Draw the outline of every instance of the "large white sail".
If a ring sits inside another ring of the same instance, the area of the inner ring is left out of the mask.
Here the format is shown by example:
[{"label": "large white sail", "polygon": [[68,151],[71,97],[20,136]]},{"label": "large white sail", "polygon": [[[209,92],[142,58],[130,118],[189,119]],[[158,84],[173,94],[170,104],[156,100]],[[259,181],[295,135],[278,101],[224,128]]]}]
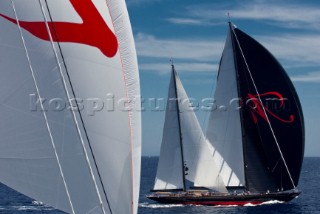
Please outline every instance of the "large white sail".
[{"label": "large white sail", "polygon": [[[1,102],[0,109],[2,121],[0,131],[0,181],[22,193],[69,213],[137,213],[139,189],[141,145],[141,120],[139,111],[133,109],[134,102],[127,102],[132,98],[140,95],[140,88],[135,48],[128,15],[124,1],[106,0],[47,0],[13,1],[0,2],[0,41],[1,69],[0,96]],[[77,108],[81,111],[73,110]]]},{"label": "large white sail", "polygon": [[218,73],[216,90],[214,96],[216,102],[217,108],[212,111],[210,116],[206,135],[207,139],[212,146],[212,153],[218,166],[224,182],[227,186],[245,186],[243,152],[242,139],[238,93],[233,50],[230,31],[225,44],[225,45],[220,64],[219,73]]},{"label": "large white sail", "polygon": [[218,169],[211,153],[210,154],[209,146],[206,141],[204,135],[194,112],[191,106],[189,99],[178,75],[176,73],[176,78],[177,94],[179,98],[180,121],[184,158],[186,170],[186,179],[194,183],[194,187],[204,187],[208,188],[213,189],[220,192],[227,192],[226,188],[223,182]]},{"label": "large white sail", "polygon": [[182,150],[181,146],[180,133],[180,127],[178,115],[178,106],[176,89],[175,76],[173,72],[172,73],[169,87],[168,98],[168,103],[167,101],[165,120],[163,131],[163,135],[161,147],[159,160],[157,169],[157,173],[155,181],[154,190],[166,190],[181,189],[185,188],[184,183]]}]

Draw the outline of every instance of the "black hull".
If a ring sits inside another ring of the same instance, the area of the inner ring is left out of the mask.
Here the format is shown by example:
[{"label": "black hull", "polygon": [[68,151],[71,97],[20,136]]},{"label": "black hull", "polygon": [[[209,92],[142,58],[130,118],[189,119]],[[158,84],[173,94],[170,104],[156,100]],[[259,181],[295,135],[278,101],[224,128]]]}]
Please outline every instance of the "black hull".
[{"label": "black hull", "polygon": [[194,195],[189,195],[184,193],[180,194],[151,194],[146,197],[150,199],[156,201],[160,203],[173,204],[186,204],[197,205],[216,206],[220,205],[225,206],[235,205],[242,206],[248,204],[258,205],[268,201],[275,201],[287,202],[293,199],[298,196],[301,192],[282,192],[280,193],[258,194],[248,194],[242,195],[244,194],[231,195],[233,194],[221,195],[221,194],[205,196],[205,195],[198,196]]}]

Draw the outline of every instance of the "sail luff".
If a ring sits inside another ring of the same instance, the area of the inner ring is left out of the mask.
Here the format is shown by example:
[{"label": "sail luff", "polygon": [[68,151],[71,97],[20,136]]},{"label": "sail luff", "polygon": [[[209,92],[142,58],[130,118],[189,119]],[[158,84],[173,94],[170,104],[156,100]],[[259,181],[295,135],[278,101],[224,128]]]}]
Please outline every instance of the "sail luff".
[{"label": "sail luff", "polygon": [[130,109],[128,113],[128,123],[130,135],[130,152],[131,182],[131,195],[132,213],[138,213],[138,208],[140,187],[141,167],[141,101],[140,82],[136,50],[130,20],[125,1],[111,0],[107,0],[106,2],[113,24],[119,47],[120,58],[122,70],[126,91],[126,99]]}]

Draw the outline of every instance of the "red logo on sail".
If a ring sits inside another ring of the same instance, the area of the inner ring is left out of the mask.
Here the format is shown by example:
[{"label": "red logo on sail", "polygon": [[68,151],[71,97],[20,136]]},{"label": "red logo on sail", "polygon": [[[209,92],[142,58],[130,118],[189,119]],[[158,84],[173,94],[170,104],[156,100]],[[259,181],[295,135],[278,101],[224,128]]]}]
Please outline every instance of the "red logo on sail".
[{"label": "red logo on sail", "polygon": [[[82,19],[82,23],[54,22],[48,22],[50,33],[54,42],[67,42],[84,44],[98,48],[104,55],[111,58],[117,53],[118,47],[118,42],[116,37],[107,25],[99,12],[91,0],[70,0],[71,3],[76,11]],[[35,22],[19,21],[20,26],[35,36],[46,41],[50,41],[50,39],[47,28],[45,22]],[[14,24],[18,24],[16,20],[6,16],[2,14],[0,15]]]},{"label": "red logo on sail", "polygon": [[274,113],[260,102],[259,97],[270,96],[270,95],[275,97],[279,102],[280,100],[280,107],[283,107],[284,105],[284,99],[282,95],[280,93],[276,92],[269,92],[261,94],[253,95],[249,93],[247,98],[249,98],[249,100],[248,101],[252,103],[249,106],[251,110],[251,114],[255,124],[257,124],[258,121],[257,116],[258,115],[264,119],[266,121],[268,121],[267,117],[266,113],[267,114],[280,121],[284,123],[292,123],[294,120],[294,115],[290,115],[288,120],[279,117],[279,116]]}]

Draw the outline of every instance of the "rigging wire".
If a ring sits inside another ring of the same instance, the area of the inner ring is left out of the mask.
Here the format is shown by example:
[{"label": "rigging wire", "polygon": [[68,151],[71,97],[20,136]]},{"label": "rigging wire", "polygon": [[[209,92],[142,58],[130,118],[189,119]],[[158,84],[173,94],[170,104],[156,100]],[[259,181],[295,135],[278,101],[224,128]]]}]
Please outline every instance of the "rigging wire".
[{"label": "rigging wire", "polygon": [[[45,112],[44,107],[42,102],[40,102],[40,104],[43,114],[49,134],[50,139],[55,155],[59,169],[63,182],[70,205],[71,210],[73,214],[75,214],[74,208],[66,182],[62,168],[55,144],[53,138],[47,117],[46,113]],[[19,30],[19,31],[24,48],[29,66],[38,96],[39,99],[41,99],[41,95],[40,92],[35,75],[34,71],[32,67],[31,62],[28,51],[26,45],[26,43],[23,36],[22,31],[15,7],[13,0],[11,0],[11,2]]]},{"label": "rigging wire", "polygon": [[[83,138],[81,132],[80,128],[79,123],[73,110],[71,109],[72,114],[74,122],[75,122],[77,130],[83,149],[87,163],[89,168],[90,174],[94,183],[94,185],[98,198],[101,208],[104,214],[106,214],[106,212],[104,208],[101,196],[99,191],[97,182],[92,168],[90,162],[87,150],[86,150]],[[45,14],[43,5],[41,1],[42,0],[39,0],[39,1],[41,8],[42,13],[45,20],[45,23],[48,34],[55,56],[56,61],[59,69],[60,74],[66,94],[68,98],[70,106],[73,106],[70,97],[71,97],[69,91],[68,91],[66,82],[62,69],[61,64],[58,57],[57,51],[53,42],[53,38],[49,27],[48,20]],[[110,211],[111,213],[111,208]]]}]

